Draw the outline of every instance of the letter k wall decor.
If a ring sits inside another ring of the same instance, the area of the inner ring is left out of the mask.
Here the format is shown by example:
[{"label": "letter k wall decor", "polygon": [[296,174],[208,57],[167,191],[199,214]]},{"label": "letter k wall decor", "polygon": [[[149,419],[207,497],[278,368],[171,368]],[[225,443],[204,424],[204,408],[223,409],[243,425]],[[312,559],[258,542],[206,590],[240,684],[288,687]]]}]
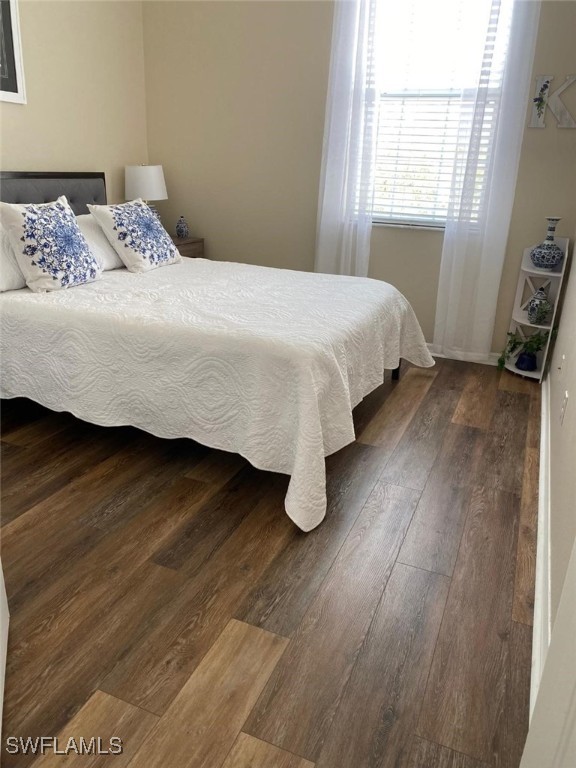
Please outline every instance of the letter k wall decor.
[{"label": "letter k wall decor", "polygon": [[564,83],[553,92],[552,87],[553,75],[541,75],[537,77],[531,119],[529,127],[536,128],[546,128],[545,120],[548,109],[556,120],[558,128],[576,128],[576,120],[562,100],[561,95],[576,82],[576,74],[566,75]]}]

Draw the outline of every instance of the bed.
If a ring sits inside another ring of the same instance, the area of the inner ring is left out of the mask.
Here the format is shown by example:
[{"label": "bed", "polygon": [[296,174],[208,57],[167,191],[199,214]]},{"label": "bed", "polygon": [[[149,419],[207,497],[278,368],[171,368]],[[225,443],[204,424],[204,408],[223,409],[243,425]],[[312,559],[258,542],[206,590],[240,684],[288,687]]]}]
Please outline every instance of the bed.
[{"label": "bed", "polygon": [[[291,475],[284,509],[302,531],[312,530],[326,514],[325,457],[355,440],[351,410],[382,382],[385,370],[398,367],[401,357],[421,367],[434,365],[409,302],[394,287],[377,280],[283,270],[202,259],[185,259],[181,262],[138,275],[121,268],[106,272],[95,282],[49,293],[34,293],[27,288],[0,293],[2,363],[0,393],[3,398],[27,397],[55,411],[68,411],[86,421],[105,426],[130,424],[163,438],[188,437],[210,447],[239,453],[257,468]],[[85,213],[85,202],[105,199],[103,176],[84,174],[85,186],[80,175],[25,178],[1,175],[0,197],[7,202],[40,202],[65,193],[76,214]]]}]

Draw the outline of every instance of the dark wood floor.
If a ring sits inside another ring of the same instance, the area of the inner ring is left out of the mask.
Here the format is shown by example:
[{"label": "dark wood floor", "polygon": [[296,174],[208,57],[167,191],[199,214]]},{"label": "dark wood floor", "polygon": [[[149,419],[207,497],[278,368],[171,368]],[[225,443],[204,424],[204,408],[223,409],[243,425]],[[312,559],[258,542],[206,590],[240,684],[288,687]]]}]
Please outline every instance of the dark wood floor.
[{"label": "dark wood floor", "polygon": [[433,370],[404,366],[399,383],[387,381],[355,410],[358,440],[327,460],[329,511],[324,523],[310,534],[299,533],[282,510],[288,478],[252,469],[241,457],[213,451],[186,440],[164,441],[129,428],[100,429],[22,400],[3,403],[2,557],[11,613],[3,740],[8,736],[44,736],[122,738],[123,756],[91,758],[3,754],[3,766],[113,766],[180,768],[517,768],[527,729],[535,555],[540,395],[538,385],[488,367],[441,360]]}]

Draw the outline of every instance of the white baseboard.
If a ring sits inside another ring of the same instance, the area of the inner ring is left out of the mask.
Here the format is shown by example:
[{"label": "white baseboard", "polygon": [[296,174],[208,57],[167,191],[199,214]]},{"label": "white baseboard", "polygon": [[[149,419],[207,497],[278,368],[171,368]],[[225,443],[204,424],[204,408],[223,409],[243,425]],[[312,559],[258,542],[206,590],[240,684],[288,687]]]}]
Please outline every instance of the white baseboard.
[{"label": "white baseboard", "polygon": [[545,377],[541,385],[541,427],[537,542],[535,585],[535,597],[533,635],[530,704],[530,718],[533,711],[551,637],[550,552],[550,390],[549,378]]},{"label": "white baseboard", "polygon": [[435,345],[431,343],[427,343],[427,346],[430,352],[434,357],[458,360],[496,366],[500,355],[499,353],[492,352],[487,355],[482,355],[462,353],[460,352],[448,355],[437,351]]}]

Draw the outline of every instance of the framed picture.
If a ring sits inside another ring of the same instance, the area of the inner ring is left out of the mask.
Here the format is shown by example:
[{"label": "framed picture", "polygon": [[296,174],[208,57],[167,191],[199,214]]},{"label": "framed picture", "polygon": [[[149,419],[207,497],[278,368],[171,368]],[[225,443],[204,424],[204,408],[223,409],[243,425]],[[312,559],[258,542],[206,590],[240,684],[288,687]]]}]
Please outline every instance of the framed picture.
[{"label": "framed picture", "polygon": [[18,103],[26,103],[20,32],[18,9],[18,0],[0,0],[0,100]]}]

